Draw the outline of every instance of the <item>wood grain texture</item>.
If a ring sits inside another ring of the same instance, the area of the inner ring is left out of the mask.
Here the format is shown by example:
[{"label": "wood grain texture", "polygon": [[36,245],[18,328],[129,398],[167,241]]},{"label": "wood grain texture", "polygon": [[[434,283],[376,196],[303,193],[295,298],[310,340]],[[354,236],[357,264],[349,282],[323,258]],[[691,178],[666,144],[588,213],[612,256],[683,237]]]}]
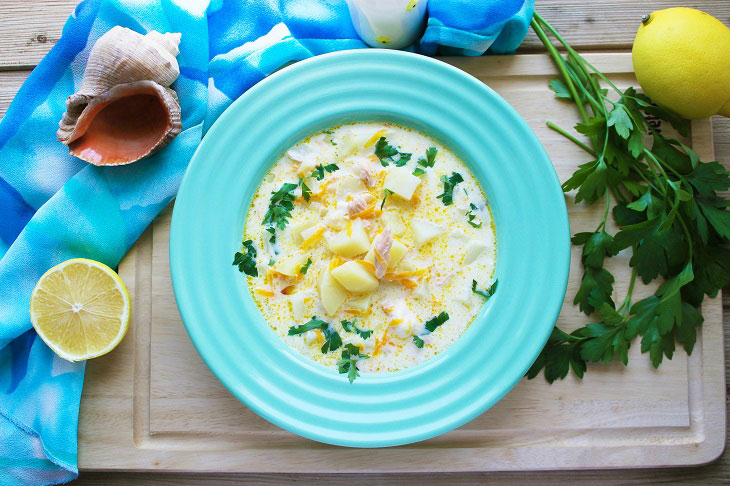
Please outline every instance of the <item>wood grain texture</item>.
[{"label": "wood grain texture", "polygon": [[[644,470],[542,472],[538,473],[445,474],[440,476],[409,474],[312,475],[271,474],[267,475],[213,474],[198,475],[83,472],[75,484],[102,485],[138,484],[142,485],[191,484],[247,484],[318,483],[324,485],[350,483],[354,485],[393,482],[400,484],[482,484],[487,481],[499,484],[540,484],[570,481],[579,484],[594,484],[600,481],[625,484],[644,484],[648,482],[666,484],[696,483],[701,484],[726,484],[730,474],[730,454],[725,454],[715,463],[699,468],[676,468]],[[539,0],[537,10],[578,49],[630,48],[636,28],[636,19],[646,12],[679,4],[701,8],[730,25],[730,0],[714,0],[684,2],[655,0],[640,2],[624,0],[613,1]],[[33,67],[59,37],[63,24],[75,5],[76,0],[3,0],[0,4],[0,70]],[[715,133],[715,150],[717,159],[726,163],[730,160],[730,120],[716,118],[712,120]],[[4,114],[7,105],[27,73],[1,73],[0,78],[0,114]],[[105,380],[111,388],[121,377],[114,373],[115,359],[123,357],[124,347],[107,356],[107,367],[97,367],[90,379]],[[730,291],[723,292],[726,354],[730,353]],[[527,50],[543,50],[534,34],[530,33],[523,46]],[[106,415],[110,422],[108,434],[125,434],[125,430],[117,426],[116,418]],[[123,346],[130,342],[129,337]]]},{"label": "wood grain texture", "polygon": [[[538,0],[537,11],[562,34],[575,49],[615,49],[630,46],[633,41],[641,15],[655,10],[677,6],[685,6],[699,8],[730,24],[730,2],[723,0],[685,1],[679,0],[592,0]],[[26,67],[35,65],[58,40],[65,22],[78,2],[74,0],[3,0],[0,5],[0,69],[9,69],[20,66]],[[544,49],[538,38],[531,31],[519,50],[526,52]]]},{"label": "wood grain texture", "polygon": [[78,2],[77,0],[1,0],[0,5],[0,70],[21,67],[31,67],[37,64],[40,60],[59,39],[66,19],[70,16]]}]

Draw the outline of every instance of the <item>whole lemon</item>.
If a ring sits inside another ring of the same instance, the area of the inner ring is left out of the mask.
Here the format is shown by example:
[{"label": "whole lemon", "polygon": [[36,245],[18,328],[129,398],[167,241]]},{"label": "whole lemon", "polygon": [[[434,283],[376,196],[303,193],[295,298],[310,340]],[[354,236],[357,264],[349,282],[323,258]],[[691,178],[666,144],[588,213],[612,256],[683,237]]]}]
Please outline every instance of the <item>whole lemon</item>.
[{"label": "whole lemon", "polygon": [[730,29],[711,15],[696,9],[677,7],[654,12],[643,18],[633,45],[632,56],[636,78],[644,91],[654,102],[688,119],[704,118],[717,114],[730,117]]}]

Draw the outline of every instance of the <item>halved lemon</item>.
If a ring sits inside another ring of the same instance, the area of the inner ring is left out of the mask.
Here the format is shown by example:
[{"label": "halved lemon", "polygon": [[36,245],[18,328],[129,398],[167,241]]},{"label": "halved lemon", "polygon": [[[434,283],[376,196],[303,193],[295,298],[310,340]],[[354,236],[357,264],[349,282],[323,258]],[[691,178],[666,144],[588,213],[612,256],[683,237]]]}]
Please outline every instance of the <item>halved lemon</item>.
[{"label": "halved lemon", "polygon": [[127,332],[131,310],[131,302],[127,288],[117,273],[102,263],[87,259],[79,258],[68,260],[53,267],[41,276],[32,293],[30,307],[31,322],[42,339],[60,357],[69,361],[80,361],[96,357],[107,353],[117,346]]}]

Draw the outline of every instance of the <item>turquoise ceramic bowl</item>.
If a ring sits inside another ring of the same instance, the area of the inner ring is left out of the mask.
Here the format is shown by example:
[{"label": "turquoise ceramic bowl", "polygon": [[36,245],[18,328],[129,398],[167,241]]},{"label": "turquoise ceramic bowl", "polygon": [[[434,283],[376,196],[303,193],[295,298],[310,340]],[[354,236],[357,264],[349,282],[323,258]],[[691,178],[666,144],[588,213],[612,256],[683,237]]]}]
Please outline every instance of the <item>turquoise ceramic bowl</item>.
[{"label": "turquoise ceramic bowl", "polygon": [[[551,162],[529,126],[499,95],[470,75],[440,61],[410,53],[373,49],[326,54],[290,66],[262,81],[234,102],[210,128],[193,158],[183,180],[174,209],[170,243],[170,262],[175,296],[185,326],[200,355],[219,380],[249,408],[276,425],[304,437],[331,444],[361,447],[393,446],[431,438],[466,423],[492,406],[522,378],[547,340],[562,305],[569,271],[569,227],[563,195]],[[350,384],[345,376],[313,363],[289,349],[269,327],[258,311],[242,274],[230,263],[240,244],[248,206],[261,179],[282,152],[302,138],[331,125],[360,120],[388,120],[421,130],[448,146],[464,160],[482,184],[493,211],[498,240],[498,289],[460,340],[434,359],[411,369],[380,376],[363,376]]]}]

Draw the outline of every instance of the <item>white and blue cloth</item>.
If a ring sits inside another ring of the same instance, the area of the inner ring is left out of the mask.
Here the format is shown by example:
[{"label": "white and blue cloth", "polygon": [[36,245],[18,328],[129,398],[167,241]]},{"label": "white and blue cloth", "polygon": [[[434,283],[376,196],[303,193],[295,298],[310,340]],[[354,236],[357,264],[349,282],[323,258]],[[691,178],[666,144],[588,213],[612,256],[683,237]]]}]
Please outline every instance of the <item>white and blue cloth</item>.
[{"label": "white and blue cloth", "polygon": [[[56,356],[37,336],[29,320],[29,298],[36,281],[50,267],[69,258],[86,257],[114,267],[157,214],[174,198],[185,169],[202,136],[227,106],[249,88],[284,65],[327,52],[366,47],[354,31],[345,0],[88,0],[80,4],[66,23],[61,39],[30,75],[0,123],[0,485],[62,483],[77,477],[77,427],[85,364],[68,362]],[[55,135],[68,96],[79,87],[89,51],[97,39],[116,24],[144,33],[151,30],[182,33],[179,60],[181,75],[174,84],[182,109],[183,132],[165,148],[147,159],[122,167],[95,167],[71,156]],[[429,0],[427,28],[420,41],[408,49],[430,55],[482,55],[488,50],[498,53],[512,52],[523,40],[533,13],[534,0]]]}]

